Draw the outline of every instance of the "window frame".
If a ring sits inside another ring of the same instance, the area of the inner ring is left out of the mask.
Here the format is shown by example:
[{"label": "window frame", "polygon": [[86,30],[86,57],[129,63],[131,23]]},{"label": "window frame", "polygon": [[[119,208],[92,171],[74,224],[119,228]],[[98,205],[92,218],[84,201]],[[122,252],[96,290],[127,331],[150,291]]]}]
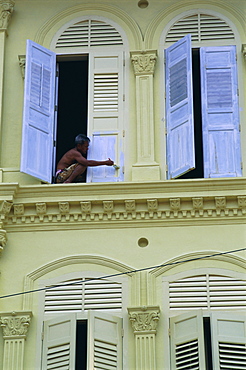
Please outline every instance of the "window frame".
[{"label": "window frame", "polygon": [[[128,292],[128,276],[119,276],[110,278],[108,273],[104,274],[96,271],[90,270],[85,270],[82,272],[74,272],[61,275],[47,279],[40,280],[38,286],[40,290],[38,298],[38,309],[36,353],[36,367],[40,368],[41,363],[42,359],[42,337],[44,321],[61,316],[67,315],[67,312],[61,312],[61,315],[55,314],[44,314],[45,291],[44,287],[58,284],[65,281],[86,278],[104,278],[106,274],[106,280],[111,280],[112,282],[116,282],[121,283],[122,289],[122,307],[121,311],[110,310],[109,314],[118,317],[122,319],[122,324],[124,335],[122,339],[122,358],[123,368],[127,368],[128,360],[126,354],[128,350],[128,315],[127,310],[129,293]],[[88,310],[83,312],[73,312],[73,313],[78,321],[83,320],[88,320]],[[100,309],[100,311],[96,310],[90,310],[96,312],[108,312],[106,308],[105,310]]]},{"label": "window frame", "polygon": [[[241,41],[239,33],[233,21],[222,14],[207,8],[193,8],[195,9],[185,10],[172,18],[168,23],[163,24],[163,30],[160,35],[159,44],[159,59],[161,67],[160,74],[160,89],[163,93],[159,93],[160,99],[160,116],[163,123],[160,127],[161,149],[161,159],[160,161],[164,179],[168,179],[167,172],[167,164],[166,141],[166,102],[164,97],[166,93],[165,79],[165,63],[164,52],[166,48],[173,44],[171,43],[166,43],[165,40],[169,30],[174,24],[180,20],[193,15],[203,14],[215,17],[227,23],[234,33],[234,40],[220,40],[197,42],[192,42],[192,48],[196,49],[201,47],[216,46],[222,46],[235,45],[236,47],[238,77],[238,87],[239,95],[238,99],[239,107],[239,123],[243,121],[243,113],[244,99],[244,91],[240,76],[242,75]],[[241,138],[241,156],[243,159],[242,136]]]},{"label": "window frame", "polygon": [[[211,317],[212,313],[222,312],[222,310],[206,309],[199,309],[199,307],[193,310],[189,309],[185,310],[184,309],[180,310],[171,311],[169,307],[169,282],[190,277],[202,275],[206,274],[222,276],[241,280],[245,281],[245,274],[243,273],[233,271],[228,269],[209,268],[205,268],[186,270],[182,272],[176,273],[168,276],[164,275],[161,276],[162,286],[162,300],[163,322],[163,347],[166,349],[163,357],[164,365],[165,369],[171,370],[171,357],[169,347],[170,349],[170,318],[173,317],[184,314],[189,314],[196,311],[201,311],[204,318],[205,317]],[[227,312],[237,315],[238,312],[242,312],[246,313],[246,311],[234,309],[228,309]]]}]

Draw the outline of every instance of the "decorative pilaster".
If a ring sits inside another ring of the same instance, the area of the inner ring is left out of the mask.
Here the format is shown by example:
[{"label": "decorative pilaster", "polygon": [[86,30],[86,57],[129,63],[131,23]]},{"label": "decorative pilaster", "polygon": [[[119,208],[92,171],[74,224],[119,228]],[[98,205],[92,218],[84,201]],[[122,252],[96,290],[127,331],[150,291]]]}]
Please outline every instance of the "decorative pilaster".
[{"label": "decorative pilaster", "polygon": [[155,340],[157,325],[159,320],[160,310],[158,306],[144,306],[138,307],[128,308],[129,319],[132,325],[135,337],[136,370],[156,370],[156,347]]},{"label": "decorative pilaster", "polygon": [[137,126],[137,163],[133,166],[132,173],[132,177],[133,181],[152,181],[160,180],[160,172],[159,165],[155,162],[154,155],[154,132],[153,93],[153,78],[155,65],[157,57],[157,52],[154,50],[143,51],[131,52],[131,58],[136,78],[136,92]]},{"label": "decorative pilaster", "polygon": [[3,330],[4,345],[3,366],[2,370],[24,370],[24,349],[25,341],[30,323],[32,315],[31,311],[19,311],[21,312],[0,313],[0,324]]},{"label": "decorative pilaster", "polygon": [[[5,41],[7,33],[7,29],[13,12],[15,2],[12,0],[0,0],[0,136],[1,138],[2,126],[2,115],[3,87],[3,83],[4,67],[5,45]],[[0,182],[2,182],[2,172],[1,168],[0,169]],[[0,162],[0,167],[1,167],[1,161]]]},{"label": "decorative pilaster", "polygon": [[4,229],[3,226],[6,216],[7,215],[8,215],[10,211],[12,206],[12,202],[5,201],[1,201],[0,204],[0,256],[7,242],[7,233]]}]

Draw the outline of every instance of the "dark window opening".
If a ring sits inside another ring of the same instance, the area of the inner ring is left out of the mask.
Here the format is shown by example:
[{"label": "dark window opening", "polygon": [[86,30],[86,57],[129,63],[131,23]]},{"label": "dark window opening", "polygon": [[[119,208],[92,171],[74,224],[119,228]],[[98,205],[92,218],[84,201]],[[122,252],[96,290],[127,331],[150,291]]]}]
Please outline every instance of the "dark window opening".
[{"label": "dark window opening", "polygon": [[[88,59],[87,57],[82,60],[72,61],[58,61],[59,70],[58,93],[57,131],[56,150],[56,165],[65,152],[74,147],[74,138],[81,133],[87,135],[87,118],[88,96]],[[85,172],[83,178],[81,181],[86,181],[86,174]]]},{"label": "dark window opening", "polygon": [[212,360],[211,335],[210,318],[208,317],[204,317],[203,319],[204,335],[205,351],[206,369],[207,370],[213,370]]},{"label": "dark window opening", "polygon": [[192,49],[192,63],[193,85],[193,100],[194,122],[194,128],[195,150],[195,158],[196,168],[190,171],[179,177],[179,179],[204,178],[203,159],[203,154],[202,131],[202,127],[201,104],[201,90],[200,67],[200,56],[199,49]]},{"label": "dark window opening", "polygon": [[76,340],[76,355],[75,370],[86,370],[87,366],[87,320],[82,320],[84,321],[77,321]]}]

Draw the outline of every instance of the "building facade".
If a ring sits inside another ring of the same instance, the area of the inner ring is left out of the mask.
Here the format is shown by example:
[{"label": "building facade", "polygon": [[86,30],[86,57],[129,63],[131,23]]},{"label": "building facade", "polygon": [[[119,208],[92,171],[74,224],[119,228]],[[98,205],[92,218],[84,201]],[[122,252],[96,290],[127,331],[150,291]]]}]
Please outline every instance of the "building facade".
[{"label": "building facade", "polygon": [[[245,177],[246,155],[246,31],[245,26],[246,8],[244,0],[168,1],[153,0],[125,1],[0,0],[0,251],[1,255],[0,296],[0,367],[4,370],[69,369],[123,369],[152,370],[197,369],[201,370],[244,369],[246,365],[246,310],[245,254],[246,242],[246,184]],[[74,146],[74,138],[80,132],[91,137],[89,157],[96,160],[114,159],[115,167],[90,167],[81,182],[66,184],[54,184],[56,163],[67,150]]]}]

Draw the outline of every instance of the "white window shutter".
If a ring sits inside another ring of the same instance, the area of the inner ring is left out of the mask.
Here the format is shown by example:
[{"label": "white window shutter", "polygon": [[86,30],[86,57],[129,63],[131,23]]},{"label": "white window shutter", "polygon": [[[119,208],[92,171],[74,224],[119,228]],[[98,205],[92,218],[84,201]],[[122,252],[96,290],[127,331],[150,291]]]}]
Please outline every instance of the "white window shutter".
[{"label": "white window shutter", "polygon": [[239,124],[238,90],[236,58],[236,46],[224,46],[222,47],[204,47],[200,49],[201,72],[202,106],[203,138],[204,160],[204,177],[229,177],[242,176],[241,169],[240,139]]},{"label": "white window shutter", "polygon": [[56,54],[49,50],[37,44],[30,40],[27,40],[25,80],[24,104],[23,119],[22,142],[21,164],[20,171],[26,173],[46,182],[51,182],[52,178],[53,147],[54,137],[55,84],[55,74]]},{"label": "white window shutter", "polygon": [[90,369],[121,370],[122,368],[122,318],[106,314],[96,311],[89,311],[88,316],[88,362],[87,369],[90,370]]},{"label": "white window shutter", "polygon": [[75,370],[76,337],[76,318],[74,314],[63,316],[48,320],[44,322],[44,338],[43,342],[42,365],[42,370],[64,369],[71,370]]},{"label": "white window shutter", "polygon": [[202,311],[193,311],[195,312],[183,314],[175,317],[170,318],[170,331],[171,353],[171,370],[186,370],[190,369],[195,370],[205,369],[204,337],[203,330],[203,322]]},{"label": "white window shutter", "polygon": [[167,154],[168,178],[175,178],[187,172],[195,167],[194,132],[193,112],[192,71],[191,48],[191,36],[187,35],[176,43],[165,50],[166,64],[166,110],[167,132]]},{"label": "white window shutter", "polygon": [[89,73],[88,126],[88,135],[91,139],[90,148],[88,154],[88,159],[103,160],[110,158],[120,167],[119,169],[109,166],[88,167],[87,174],[87,182],[102,182],[123,181],[123,86],[123,52],[116,51],[109,53],[91,52],[89,56]]},{"label": "white window shutter", "polygon": [[222,370],[226,369],[233,370],[241,370],[246,369],[246,314],[225,313],[217,312],[211,314],[211,330],[212,342],[213,364],[214,369]]}]

